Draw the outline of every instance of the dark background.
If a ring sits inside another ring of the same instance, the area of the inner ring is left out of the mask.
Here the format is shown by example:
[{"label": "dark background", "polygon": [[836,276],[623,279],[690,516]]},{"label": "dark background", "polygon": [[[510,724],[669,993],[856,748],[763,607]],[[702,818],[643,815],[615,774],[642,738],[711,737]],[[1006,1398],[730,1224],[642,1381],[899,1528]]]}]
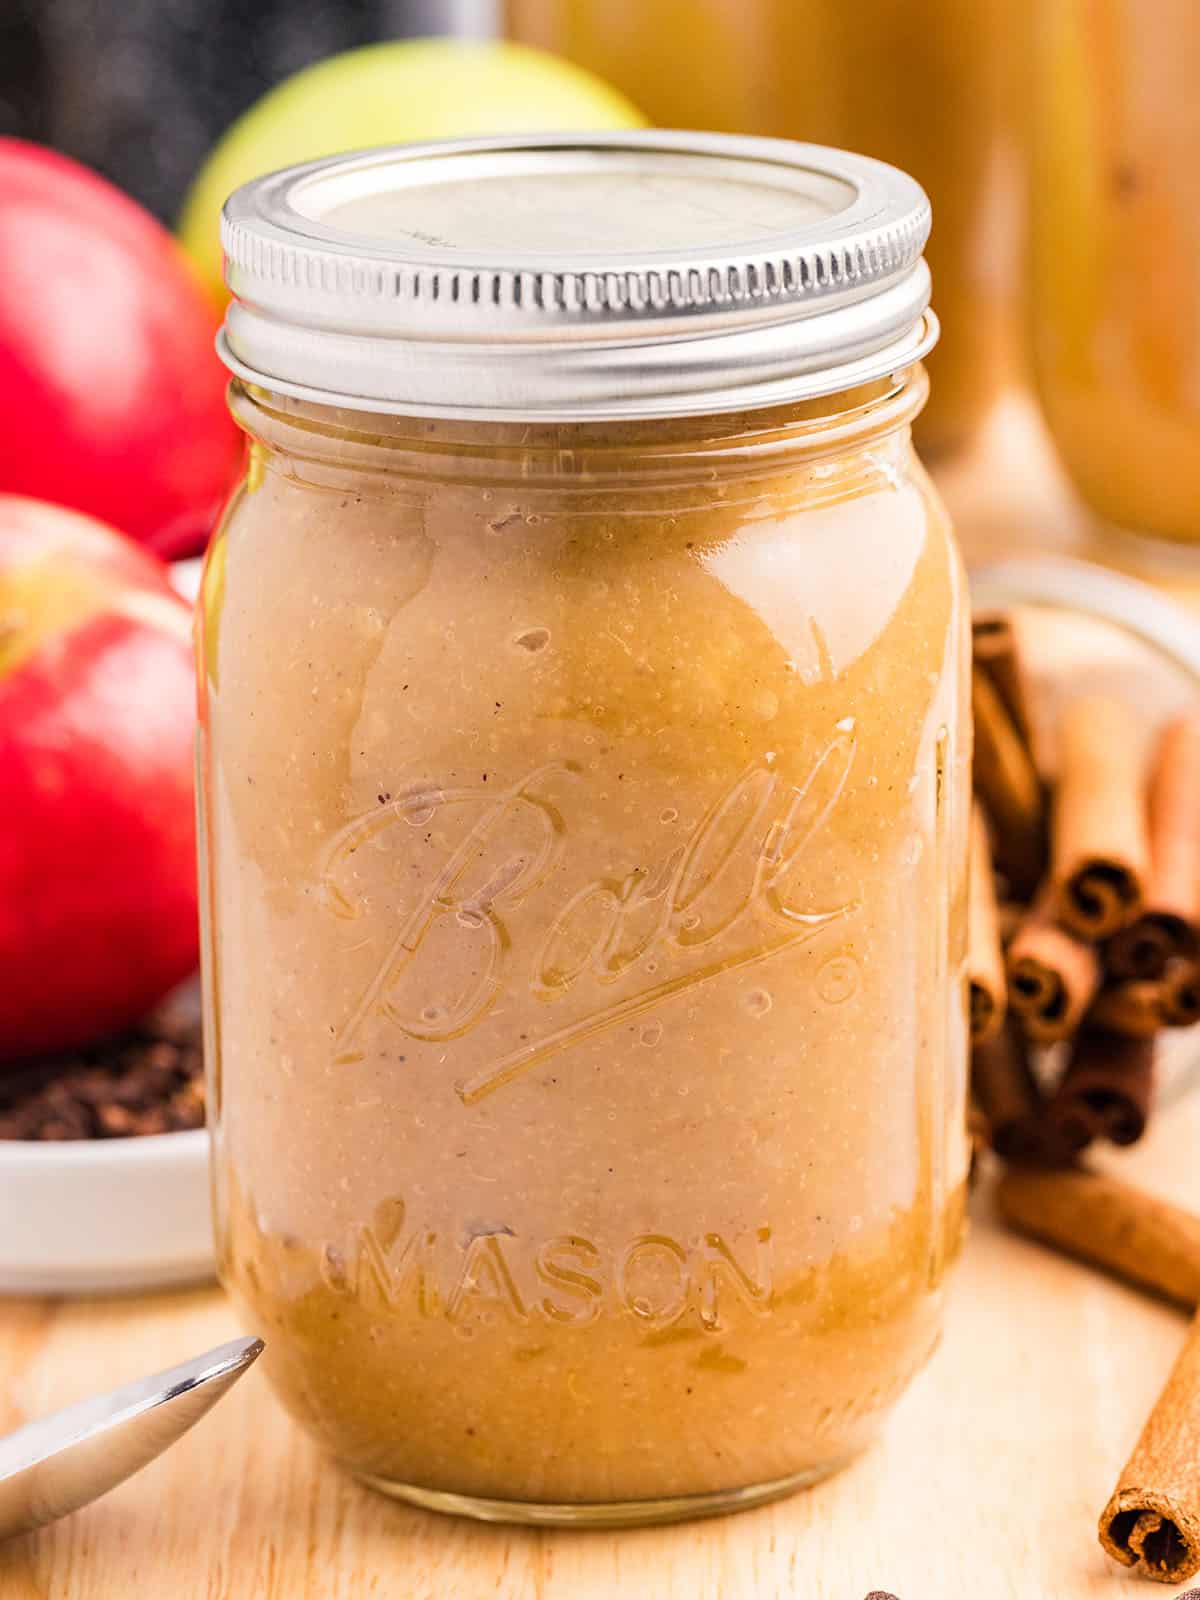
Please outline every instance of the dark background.
[{"label": "dark background", "polygon": [[12,135],[53,145],[109,177],[168,223],[174,222],[191,179],[220,134],[270,86],[302,67],[335,52],[387,38],[451,31],[489,32],[494,9],[489,0],[0,0],[0,136]]}]

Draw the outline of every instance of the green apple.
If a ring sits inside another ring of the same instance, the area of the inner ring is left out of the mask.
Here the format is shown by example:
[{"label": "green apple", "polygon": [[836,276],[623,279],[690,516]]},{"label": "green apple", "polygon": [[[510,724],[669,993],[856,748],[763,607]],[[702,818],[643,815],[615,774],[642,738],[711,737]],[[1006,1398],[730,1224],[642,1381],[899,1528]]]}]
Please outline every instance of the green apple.
[{"label": "green apple", "polygon": [[627,99],[595,76],[551,54],[514,43],[433,38],[377,44],[340,54],[300,71],[269,92],[231,126],[208,157],[188,195],[178,226],[182,242],[216,296],[225,299],[219,232],[219,213],[227,196],[242,183],[279,168],[318,157],[377,145],[512,131],[617,128],[643,125],[646,120]]}]

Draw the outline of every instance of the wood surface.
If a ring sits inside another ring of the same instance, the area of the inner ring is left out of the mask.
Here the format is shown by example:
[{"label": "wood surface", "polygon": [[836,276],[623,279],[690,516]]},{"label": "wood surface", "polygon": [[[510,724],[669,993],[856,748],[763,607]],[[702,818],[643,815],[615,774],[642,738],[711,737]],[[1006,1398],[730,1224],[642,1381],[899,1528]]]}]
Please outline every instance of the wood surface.
[{"label": "wood surface", "polygon": [[[102,1502],[51,1528],[0,1547],[0,1600],[483,1600],[775,1600],[862,1600],[875,1589],[909,1600],[1121,1600],[1174,1592],[1129,1578],[1103,1557],[1095,1522],[1184,1334],[1183,1314],[1000,1231],[990,1219],[986,1181],[975,1195],[973,1233],[954,1280],[944,1343],[895,1413],[882,1442],[839,1477],[779,1504],[725,1519],[661,1530],[584,1534],[528,1532],[472,1525],[398,1507],[355,1485],[327,1463],[280,1411],[260,1374],[252,1372],[180,1445]],[[0,1429],[182,1358],[237,1332],[232,1312],[214,1288],[179,1293],[86,1301],[0,1301]],[[988,459],[952,469],[944,483],[972,559],[1054,540],[1069,549],[1072,524],[1028,413],[1014,405],[996,419]],[[1110,1158],[1113,1168],[1183,1204],[1200,1209],[1200,1088],[1161,1115],[1144,1145]]]}]

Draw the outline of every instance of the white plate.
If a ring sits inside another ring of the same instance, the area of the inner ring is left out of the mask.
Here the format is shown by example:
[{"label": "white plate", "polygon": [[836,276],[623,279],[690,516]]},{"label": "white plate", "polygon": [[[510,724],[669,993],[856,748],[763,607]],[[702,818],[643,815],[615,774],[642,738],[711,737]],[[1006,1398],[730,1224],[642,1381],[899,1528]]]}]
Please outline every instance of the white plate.
[{"label": "white plate", "polygon": [[0,1141],[0,1292],[48,1294],[109,1292],[202,1281],[214,1275],[214,1257],[208,1177],[208,1135],[203,1130],[96,1141],[28,1142]]}]

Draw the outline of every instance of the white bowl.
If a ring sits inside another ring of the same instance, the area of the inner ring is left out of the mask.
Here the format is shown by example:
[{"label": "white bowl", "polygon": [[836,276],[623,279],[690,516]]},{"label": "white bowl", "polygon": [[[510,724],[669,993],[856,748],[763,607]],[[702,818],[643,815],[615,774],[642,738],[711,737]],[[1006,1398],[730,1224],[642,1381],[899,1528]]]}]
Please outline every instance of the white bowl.
[{"label": "white bowl", "polygon": [[110,1292],[203,1281],[214,1274],[214,1257],[208,1175],[208,1134],[200,1130],[142,1137],[54,1142],[0,1141],[0,1292],[38,1294]]}]

